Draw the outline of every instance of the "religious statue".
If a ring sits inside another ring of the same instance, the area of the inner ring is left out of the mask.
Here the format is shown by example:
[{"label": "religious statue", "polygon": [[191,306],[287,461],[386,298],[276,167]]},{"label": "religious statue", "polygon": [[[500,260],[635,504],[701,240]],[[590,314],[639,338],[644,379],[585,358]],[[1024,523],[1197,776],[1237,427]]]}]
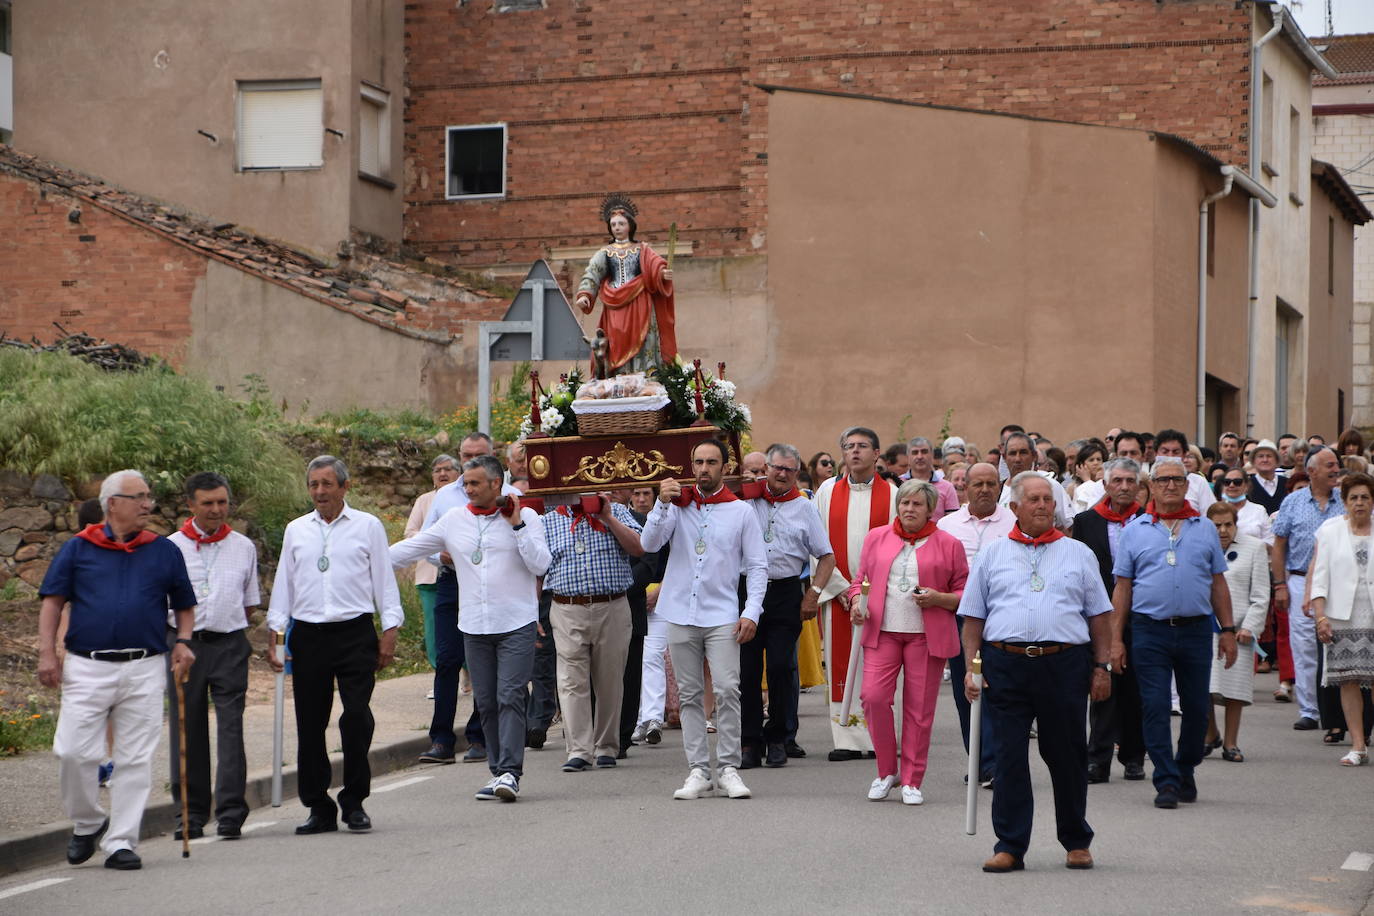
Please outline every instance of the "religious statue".
[{"label": "religious statue", "polygon": [[598,327],[607,340],[606,375],[627,372],[645,371],[675,359],[677,355],[673,275],[667,261],[647,244],[635,240],[637,207],[625,195],[612,194],[602,203],[601,214],[612,239],[592,257],[579,284],[575,299],[584,314],[590,314],[598,298],[604,306]]}]

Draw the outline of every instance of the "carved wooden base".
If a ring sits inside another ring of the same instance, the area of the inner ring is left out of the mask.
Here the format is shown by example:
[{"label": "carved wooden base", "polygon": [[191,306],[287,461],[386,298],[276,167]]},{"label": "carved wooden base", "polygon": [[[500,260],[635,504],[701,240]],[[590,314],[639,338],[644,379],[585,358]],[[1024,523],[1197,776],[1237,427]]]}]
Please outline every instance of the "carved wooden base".
[{"label": "carved wooden base", "polygon": [[713,426],[662,430],[656,433],[597,437],[562,437],[525,440],[531,495],[587,493],[655,484],[670,477],[685,482],[692,482],[691,451],[699,443],[715,437],[724,440],[731,454],[725,470],[728,479],[739,474],[740,445],[738,434],[723,434]]}]

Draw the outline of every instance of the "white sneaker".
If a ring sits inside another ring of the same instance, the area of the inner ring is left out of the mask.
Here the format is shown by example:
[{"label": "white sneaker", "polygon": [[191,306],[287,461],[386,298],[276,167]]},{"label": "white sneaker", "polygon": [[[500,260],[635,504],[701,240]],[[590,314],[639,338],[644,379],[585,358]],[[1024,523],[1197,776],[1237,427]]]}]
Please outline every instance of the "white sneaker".
[{"label": "white sneaker", "polygon": [[631,738],[631,742],[637,744],[641,743],[644,741],[648,726],[649,724],[645,723],[637,726],[632,733]]},{"label": "white sneaker", "polygon": [[923,795],[919,787],[903,785],[901,788],[902,801],[904,805],[918,806],[923,804],[924,800]]},{"label": "white sneaker", "polygon": [[430,700],[434,700],[434,692],[432,688],[427,691],[425,699]]},{"label": "white sneaker", "polygon": [[662,739],[663,723],[658,720],[652,720],[648,725],[645,732],[645,741],[650,745],[656,745],[660,743]]},{"label": "white sneaker", "polygon": [[896,775],[890,775],[888,776],[875,779],[869,788],[867,797],[871,801],[880,801],[886,799],[890,793],[896,782]]},{"label": "white sneaker", "polygon": [[751,792],[743,781],[735,767],[731,766],[721,767],[718,780],[719,786],[725,790],[730,799],[746,799],[751,797]]},{"label": "white sneaker", "polygon": [[494,777],[475,793],[475,800],[492,800],[496,798],[495,789],[499,779],[498,777]]},{"label": "white sneaker", "polygon": [[673,797],[678,800],[687,800],[696,799],[714,794],[713,784],[706,771],[701,768],[693,768],[683,786],[674,792]]},{"label": "white sneaker", "polygon": [[495,796],[504,802],[513,802],[517,799],[520,787],[518,778],[510,773],[503,773],[494,781],[493,788]]}]

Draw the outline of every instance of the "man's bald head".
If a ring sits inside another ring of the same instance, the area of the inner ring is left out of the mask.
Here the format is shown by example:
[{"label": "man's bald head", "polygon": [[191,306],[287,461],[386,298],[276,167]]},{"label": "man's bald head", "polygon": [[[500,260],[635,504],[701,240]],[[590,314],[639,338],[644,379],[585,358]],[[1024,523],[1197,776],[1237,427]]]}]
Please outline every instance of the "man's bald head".
[{"label": "man's bald head", "polygon": [[983,518],[993,513],[996,509],[1001,488],[1001,484],[998,467],[986,462],[978,462],[968,468],[965,479],[965,493],[970,514],[978,518]]}]

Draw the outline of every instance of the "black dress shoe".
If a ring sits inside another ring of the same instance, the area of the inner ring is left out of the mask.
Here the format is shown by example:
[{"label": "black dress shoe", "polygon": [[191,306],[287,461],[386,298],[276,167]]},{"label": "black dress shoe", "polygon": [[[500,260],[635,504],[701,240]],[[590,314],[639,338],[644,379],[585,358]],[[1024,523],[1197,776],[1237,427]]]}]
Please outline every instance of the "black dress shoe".
[{"label": "black dress shoe", "polygon": [[120,870],[140,870],[142,865],[141,858],[131,850],[121,849],[109,856],[104,863],[105,868]]},{"label": "black dress shoe", "polygon": [[789,740],[783,744],[788,758],[797,759],[806,757],[806,751],[802,748],[793,740]]},{"label": "black dress shoe", "polygon": [[235,839],[241,837],[242,833],[241,825],[236,822],[222,820],[217,823],[216,833],[219,837],[229,839]]},{"label": "black dress shoe", "polygon": [[1167,809],[1177,809],[1179,802],[1179,794],[1177,789],[1172,786],[1167,785],[1159,789],[1153,803],[1156,808]]},{"label": "black dress shoe", "polygon": [[82,864],[91,858],[97,848],[100,839],[108,829],[109,822],[107,818],[95,833],[84,835],[80,835],[73,833],[69,841],[66,854],[68,863],[75,865]]},{"label": "black dress shoe", "polygon": [[[189,838],[193,840],[202,838],[204,835],[204,829],[202,825],[192,823],[189,829]],[[174,831],[174,839],[178,841],[183,840],[183,833],[182,829],[179,825]]]},{"label": "black dress shoe", "polygon": [[769,743],[766,748],[764,765],[768,767],[775,768],[785,766],[788,758],[783,744],[775,743]]},{"label": "black dress shoe", "polygon": [[752,748],[744,748],[741,753],[741,761],[739,769],[743,770],[756,768],[761,765],[761,759],[758,751]]},{"label": "black dress shoe", "polygon": [[615,758],[617,760],[623,760],[628,758],[628,754],[624,745],[618,751]]},{"label": "black dress shoe", "polygon": [[1124,764],[1124,779],[1132,781],[1140,781],[1145,779],[1145,771],[1143,763],[1128,763]]},{"label": "black dress shoe", "polygon": [[1181,779],[1181,784],[1178,791],[1178,797],[1181,802],[1188,803],[1193,803],[1197,801],[1198,793],[1195,778],[1190,776]]},{"label": "black dress shoe", "polygon": [[836,762],[860,760],[864,758],[863,752],[855,750],[841,749],[835,749],[828,753],[828,760],[831,762]]},{"label": "black dress shoe", "polygon": [[295,834],[300,835],[311,835],[337,831],[338,827],[336,818],[327,818],[320,815],[312,814],[305,822],[295,828]]},{"label": "black dress shoe", "polygon": [[366,832],[372,830],[372,823],[369,817],[362,808],[348,812],[344,817],[344,821],[348,829],[353,832]]},{"label": "black dress shoe", "polygon": [[1109,773],[1106,767],[1094,764],[1090,764],[1087,769],[1087,780],[1089,784],[1099,784],[1109,782]]},{"label": "black dress shoe", "polygon": [[547,730],[543,728],[532,728],[527,730],[526,735],[526,747],[532,749],[542,749],[546,743],[547,737]]},{"label": "black dress shoe", "polygon": [[1294,723],[1293,730],[1315,730],[1319,728],[1319,723],[1314,719],[1307,716],[1303,716]]}]

